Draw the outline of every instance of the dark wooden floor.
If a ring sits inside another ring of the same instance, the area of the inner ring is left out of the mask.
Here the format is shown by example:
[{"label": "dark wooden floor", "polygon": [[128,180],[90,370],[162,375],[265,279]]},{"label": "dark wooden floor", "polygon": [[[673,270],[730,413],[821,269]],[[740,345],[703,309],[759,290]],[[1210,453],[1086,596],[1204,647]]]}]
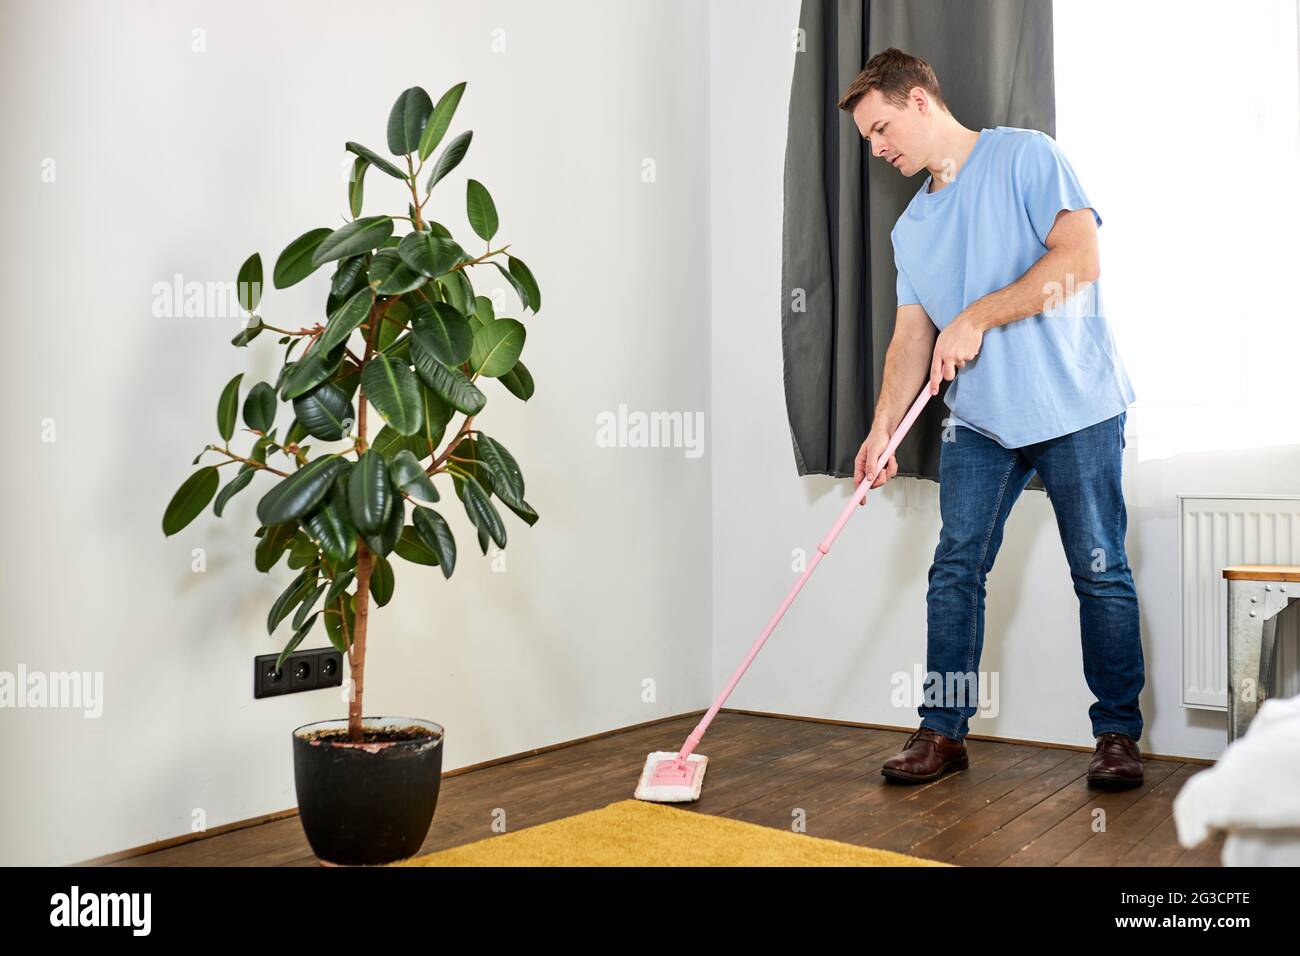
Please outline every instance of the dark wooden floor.
[{"label": "dark wooden floor", "polygon": [[[1114,793],[1090,788],[1085,781],[1089,752],[968,739],[971,767],[928,784],[892,784],[879,774],[880,764],[903,745],[908,733],[726,712],[716,717],[700,750],[710,758],[701,799],[681,809],[789,829],[800,814],[807,834],[964,865],[1179,866],[1219,865],[1222,837],[1194,850],[1185,850],[1177,843],[1171,802],[1187,779],[1205,767],[1168,760],[1146,760],[1144,786]],[[506,827],[513,831],[630,798],[648,752],[676,749],[698,720],[698,714],[445,778],[424,853],[493,836],[492,822],[504,812]],[[131,858],[116,865],[315,865],[296,815]]]}]

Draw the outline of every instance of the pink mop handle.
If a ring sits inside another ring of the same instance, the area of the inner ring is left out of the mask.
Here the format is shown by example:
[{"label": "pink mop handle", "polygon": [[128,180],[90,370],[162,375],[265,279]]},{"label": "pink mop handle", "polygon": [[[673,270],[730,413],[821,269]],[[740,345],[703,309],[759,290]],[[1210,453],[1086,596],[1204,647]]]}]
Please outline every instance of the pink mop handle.
[{"label": "pink mop handle", "polygon": [[866,475],[855,491],[853,496],[818,548],[812,559],[742,662],[709,710],[691,733],[675,759],[679,762],[684,761],[698,745],[712,720],[759,652],[762,647],[851,516],[865,498],[875,474],[886,467],[890,458],[922,410],[930,396],[930,387],[927,381],[911,407],[898,426],[877,462],[875,471]]}]

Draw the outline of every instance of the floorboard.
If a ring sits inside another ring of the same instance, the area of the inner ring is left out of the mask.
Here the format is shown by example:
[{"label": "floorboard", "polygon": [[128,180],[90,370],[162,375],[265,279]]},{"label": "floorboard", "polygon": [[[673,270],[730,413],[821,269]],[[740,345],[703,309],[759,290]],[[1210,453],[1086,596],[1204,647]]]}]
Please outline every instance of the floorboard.
[{"label": "floorboard", "polygon": [[[1204,766],[1170,760],[1146,760],[1144,785],[1124,792],[1089,788],[1085,776],[1090,754],[1058,748],[968,739],[971,767],[925,784],[906,785],[887,780],[879,772],[882,763],[905,744],[907,732],[722,711],[711,725],[702,751],[710,758],[701,800],[680,808],[968,866],[1218,866],[1223,836],[1191,850],[1178,845],[1171,812],[1173,800],[1187,779]],[[699,719],[693,715],[443,778],[437,811],[422,852],[431,852],[489,837],[501,829],[518,830],[630,798],[648,752],[675,749]],[[316,866],[296,815],[116,861],[118,866]]]}]

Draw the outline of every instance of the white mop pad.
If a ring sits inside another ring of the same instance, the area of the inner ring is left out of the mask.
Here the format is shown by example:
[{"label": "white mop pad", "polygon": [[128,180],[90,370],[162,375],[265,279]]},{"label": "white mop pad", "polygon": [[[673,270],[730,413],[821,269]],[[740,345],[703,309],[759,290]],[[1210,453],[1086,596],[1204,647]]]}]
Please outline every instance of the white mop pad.
[{"label": "white mop pad", "polygon": [[695,767],[690,785],[674,784],[666,785],[660,784],[652,785],[650,781],[655,767],[663,760],[674,760],[678,755],[678,750],[667,752],[653,752],[649,754],[634,794],[634,798],[654,802],[689,802],[699,799],[708,757],[692,753],[686,759],[687,765]]}]

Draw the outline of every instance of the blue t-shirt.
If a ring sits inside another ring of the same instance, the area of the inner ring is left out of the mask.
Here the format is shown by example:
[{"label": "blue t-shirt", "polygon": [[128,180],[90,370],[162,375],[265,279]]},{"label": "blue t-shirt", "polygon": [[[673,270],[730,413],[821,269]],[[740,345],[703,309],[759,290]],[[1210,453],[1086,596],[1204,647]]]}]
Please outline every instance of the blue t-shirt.
[{"label": "blue t-shirt", "polygon": [[[928,192],[932,177],[928,176],[891,231],[897,271],[897,304],[920,303],[940,331],[972,302],[1019,279],[1047,250],[1045,243],[1059,211],[1092,208],[1098,227],[1102,221],[1055,141],[1041,131],[1000,126],[984,129],[954,179],[937,192]],[[977,357],[958,370],[944,397],[953,423],[970,427],[1008,448],[1016,448],[1068,434],[1121,413],[1136,396],[1118,353],[1103,309],[1099,282],[1059,290],[1044,312],[986,330]]]}]

